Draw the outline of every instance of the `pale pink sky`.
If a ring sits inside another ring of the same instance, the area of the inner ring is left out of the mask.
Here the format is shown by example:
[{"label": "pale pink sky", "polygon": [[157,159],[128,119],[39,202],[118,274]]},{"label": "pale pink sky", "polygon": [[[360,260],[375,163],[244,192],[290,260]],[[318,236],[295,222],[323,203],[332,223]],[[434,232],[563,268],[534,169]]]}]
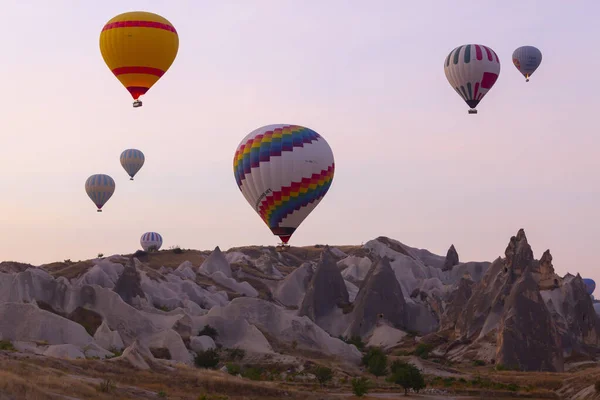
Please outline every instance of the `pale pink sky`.
[{"label": "pale pink sky", "polygon": [[[556,1],[458,1],[171,1],[58,1],[31,0],[4,3],[0,33],[3,43],[0,137],[0,259],[40,263],[136,251],[142,233],[155,230],[164,236],[164,249],[173,245],[203,249],[255,244],[273,245],[278,242],[239,192],[232,173],[232,158],[239,141],[249,132],[268,123],[302,124],[322,134],[333,149],[337,169],[330,192],[294,235],[290,244],[361,244],[382,234],[443,255],[453,242],[463,260],[492,260],[503,253],[510,236],[524,227],[537,258],[550,247],[558,273],[575,272],[600,280],[595,255],[600,233],[598,203],[600,192],[600,138],[597,126],[600,57],[598,48],[600,3],[595,0],[574,2]],[[179,54],[170,70],[144,98],[144,107],[133,110],[129,95],[103,63],[97,39],[104,23],[118,13],[144,9],[164,16],[174,24],[180,36]],[[466,42],[491,46],[501,58],[501,75],[474,115],[446,81],[442,63],[450,50]],[[84,180],[93,173],[107,173],[116,180],[116,191],[100,215],[84,192]],[[513,49],[531,44],[543,51],[543,63],[527,85],[510,61]],[[137,147],[146,154],[146,164],[132,183],[118,162],[122,149]]]}]

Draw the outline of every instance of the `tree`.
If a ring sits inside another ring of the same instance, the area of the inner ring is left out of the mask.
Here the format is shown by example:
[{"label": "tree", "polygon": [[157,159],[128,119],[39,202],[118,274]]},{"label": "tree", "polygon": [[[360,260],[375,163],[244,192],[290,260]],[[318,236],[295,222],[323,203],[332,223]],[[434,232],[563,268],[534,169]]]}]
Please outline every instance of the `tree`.
[{"label": "tree", "polygon": [[391,370],[391,374],[387,379],[388,381],[399,385],[403,387],[406,395],[408,395],[408,390],[413,389],[417,393],[426,386],[424,378],[420,370],[413,365],[402,361],[396,360],[398,361],[393,362],[390,368]]},{"label": "tree", "polygon": [[322,366],[318,366],[313,372],[317,379],[319,383],[322,387],[333,378],[333,372],[330,368]]},{"label": "tree", "polygon": [[358,378],[353,378],[351,382],[353,392],[356,396],[361,397],[368,393],[370,386],[370,381],[365,377],[362,377]]},{"label": "tree", "polygon": [[202,351],[198,352],[194,360],[197,367],[204,368],[214,369],[219,363],[220,359],[218,352],[214,349],[208,349],[210,350]]},{"label": "tree", "polygon": [[215,341],[218,335],[218,334],[217,330],[213,327],[207,324],[198,334],[198,336],[208,336],[212,338]]},{"label": "tree", "polygon": [[363,365],[367,366],[367,369],[369,372],[377,377],[386,375],[387,371],[387,357],[381,348],[373,347],[364,355],[362,361]]}]

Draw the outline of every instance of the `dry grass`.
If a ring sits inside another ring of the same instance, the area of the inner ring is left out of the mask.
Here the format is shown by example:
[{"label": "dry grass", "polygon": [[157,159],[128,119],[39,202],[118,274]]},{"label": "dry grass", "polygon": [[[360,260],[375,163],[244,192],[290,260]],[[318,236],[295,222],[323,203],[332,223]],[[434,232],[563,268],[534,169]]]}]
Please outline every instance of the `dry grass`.
[{"label": "dry grass", "polygon": [[[273,382],[257,382],[235,377],[218,371],[181,367],[177,367],[171,371],[164,369],[153,371],[143,371],[134,369],[126,363],[88,360],[69,361],[35,356],[20,359],[0,353],[0,392],[25,400],[54,400],[68,396],[80,399],[156,399],[158,391],[166,393],[168,399],[197,400],[200,395],[207,394],[209,399],[213,395],[218,394],[229,400],[246,399],[262,400],[283,398],[294,399],[316,399],[315,394],[302,392],[281,386]],[[100,384],[107,379],[115,383],[114,388],[107,393],[99,391]],[[317,398],[325,399],[331,397],[321,394]]]},{"label": "dry grass", "polygon": [[78,277],[82,275],[86,272],[93,267],[93,262],[89,260],[72,263],[59,262],[45,265],[44,269],[49,272],[52,276],[56,278],[62,276],[70,280]]}]

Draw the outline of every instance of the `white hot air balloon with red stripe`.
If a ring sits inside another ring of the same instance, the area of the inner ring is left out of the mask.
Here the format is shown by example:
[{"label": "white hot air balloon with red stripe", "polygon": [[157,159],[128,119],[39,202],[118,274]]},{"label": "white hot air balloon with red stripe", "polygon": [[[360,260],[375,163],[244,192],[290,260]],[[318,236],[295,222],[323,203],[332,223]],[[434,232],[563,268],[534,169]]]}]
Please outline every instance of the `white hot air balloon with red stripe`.
[{"label": "white hot air balloon with red stripe", "polygon": [[476,107],[497,81],[500,71],[500,62],[496,53],[490,48],[486,46],[477,44],[467,44],[456,47],[449,53],[444,62],[444,72],[450,84],[464,101],[470,106],[469,114],[477,114]]},{"label": "white hot air balloon with red stripe", "polygon": [[277,124],[260,127],[249,134],[239,144],[235,153],[233,163],[234,174],[238,187],[246,199],[267,225],[274,235],[278,236],[285,245],[302,222],[320,202],[330,188],[334,173],[334,159],[332,150],[323,137],[311,129],[299,125]]}]

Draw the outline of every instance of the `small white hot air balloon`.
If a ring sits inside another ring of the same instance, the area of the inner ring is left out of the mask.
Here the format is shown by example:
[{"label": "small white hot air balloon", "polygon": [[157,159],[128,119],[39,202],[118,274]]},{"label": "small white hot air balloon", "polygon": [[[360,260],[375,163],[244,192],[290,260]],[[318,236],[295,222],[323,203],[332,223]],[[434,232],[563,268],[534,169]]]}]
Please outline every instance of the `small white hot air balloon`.
[{"label": "small white hot air balloon", "polygon": [[158,251],[162,245],[163,241],[162,236],[155,232],[146,232],[141,236],[140,243],[144,251]]}]

